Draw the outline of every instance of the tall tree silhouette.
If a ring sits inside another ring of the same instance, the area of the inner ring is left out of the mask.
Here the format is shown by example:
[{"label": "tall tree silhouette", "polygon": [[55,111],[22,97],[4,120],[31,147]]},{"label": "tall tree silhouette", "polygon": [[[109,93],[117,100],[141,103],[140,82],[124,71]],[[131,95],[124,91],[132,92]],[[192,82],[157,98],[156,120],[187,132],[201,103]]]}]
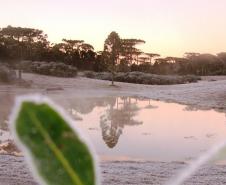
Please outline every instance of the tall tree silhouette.
[{"label": "tall tree silhouette", "polygon": [[104,51],[109,54],[107,55],[109,59],[109,69],[111,73],[112,77],[112,85],[114,85],[114,77],[116,69],[116,65],[118,62],[121,50],[121,40],[117,32],[112,31],[105,41],[104,46]]}]

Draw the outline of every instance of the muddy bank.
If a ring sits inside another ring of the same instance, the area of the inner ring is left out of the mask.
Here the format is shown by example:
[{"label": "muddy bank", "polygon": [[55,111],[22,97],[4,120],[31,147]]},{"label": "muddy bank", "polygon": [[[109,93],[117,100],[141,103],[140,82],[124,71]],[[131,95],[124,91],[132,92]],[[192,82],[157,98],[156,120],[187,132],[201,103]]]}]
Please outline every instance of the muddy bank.
[{"label": "muddy bank", "polygon": [[[102,177],[101,181],[103,185],[127,185],[132,184],[141,185],[145,185],[149,184],[158,185],[166,183],[169,179],[176,175],[179,171],[187,166],[187,163],[177,162],[166,163],[164,162],[133,162],[129,161],[125,162],[119,162],[115,161],[109,162],[105,161],[100,163],[100,172]],[[38,185],[32,177],[25,163],[23,157],[17,157],[6,155],[0,155],[0,185]],[[226,183],[226,166],[222,165],[206,165],[193,176],[184,183],[184,185],[206,185],[208,184],[221,185]]]}]

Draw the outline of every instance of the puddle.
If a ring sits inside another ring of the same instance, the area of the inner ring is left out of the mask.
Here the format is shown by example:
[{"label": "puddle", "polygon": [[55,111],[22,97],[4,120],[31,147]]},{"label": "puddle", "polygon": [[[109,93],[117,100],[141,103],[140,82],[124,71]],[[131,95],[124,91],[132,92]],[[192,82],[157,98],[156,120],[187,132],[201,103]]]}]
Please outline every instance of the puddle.
[{"label": "puddle", "polygon": [[213,110],[204,111],[188,108],[185,106],[173,103],[166,103],[158,101],[154,101],[147,99],[141,99],[129,97],[108,97],[106,98],[70,99],[66,99],[64,102],[68,108],[69,112],[76,116],[76,122],[86,134],[88,134],[96,149],[101,158],[107,160],[143,160],[166,161],[188,161],[192,160],[200,155],[210,148],[214,144],[226,139],[226,121],[225,114],[217,112]]},{"label": "puddle", "polygon": [[[102,160],[136,160],[167,161],[189,161],[194,159],[205,152],[214,144],[226,139],[226,118],[224,113],[220,113],[213,110],[204,111],[173,103],[167,103],[143,98],[125,97],[111,97],[97,98],[75,99],[68,97],[62,100],[55,100],[58,104],[62,105],[75,120],[75,122],[90,138],[98,154]],[[12,138],[8,131],[7,122],[8,113],[12,103],[12,96],[1,100],[5,107],[0,108],[0,153],[4,152],[8,150],[12,153],[19,153],[12,144]]]}]

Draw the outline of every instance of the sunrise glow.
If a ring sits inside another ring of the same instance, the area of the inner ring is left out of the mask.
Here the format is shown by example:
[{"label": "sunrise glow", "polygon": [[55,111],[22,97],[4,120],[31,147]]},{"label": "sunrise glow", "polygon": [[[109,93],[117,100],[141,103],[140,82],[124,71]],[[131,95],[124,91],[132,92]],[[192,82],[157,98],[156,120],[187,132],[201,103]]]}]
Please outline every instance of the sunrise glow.
[{"label": "sunrise glow", "polygon": [[225,9],[226,5],[226,1],[222,0],[207,1],[203,0],[195,1],[197,0],[141,0],[137,1],[125,0],[113,0],[109,1],[99,0],[67,0],[63,1],[49,0],[41,0],[37,1],[33,0],[10,0],[1,2],[0,21],[0,26],[4,27],[8,25],[39,28],[43,30],[48,34],[49,38],[52,42],[60,42],[63,37],[75,39],[82,39],[94,46],[96,50],[102,50],[104,41],[109,33],[114,30],[118,32],[121,37],[132,38],[140,38],[145,40],[146,44],[141,47],[146,51],[155,52],[167,56],[182,56],[184,52],[192,51],[204,53],[210,53],[215,54],[226,49],[226,39],[225,35],[226,29],[226,21],[225,23],[226,14]]}]

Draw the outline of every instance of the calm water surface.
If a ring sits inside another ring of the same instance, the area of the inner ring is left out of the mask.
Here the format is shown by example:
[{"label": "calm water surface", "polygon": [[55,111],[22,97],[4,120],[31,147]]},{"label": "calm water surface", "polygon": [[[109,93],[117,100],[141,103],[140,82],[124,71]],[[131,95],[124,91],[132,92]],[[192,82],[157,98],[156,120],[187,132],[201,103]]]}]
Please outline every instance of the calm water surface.
[{"label": "calm water surface", "polygon": [[[116,97],[73,99],[65,96],[63,100],[56,99],[57,103],[63,106],[72,116],[76,120],[75,124],[79,126],[90,139],[99,156],[104,160],[143,160],[166,161],[188,161],[197,157],[210,148],[214,144],[226,139],[226,120],[225,113],[220,113],[213,110],[204,111],[173,103],[166,103],[143,98],[127,97]],[[10,100],[6,98],[2,104],[7,105],[4,109],[0,109],[0,153],[2,145],[12,139],[7,128],[7,119],[9,110],[12,105],[12,97]]]},{"label": "calm water surface", "polygon": [[200,155],[210,148],[214,144],[226,139],[226,118],[224,113],[220,113],[213,110],[204,111],[181,105],[172,103],[167,103],[146,99],[127,97],[109,97],[107,98],[91,98],[83,100],[76,99],[72,100],[69,99],[65,101],[68,107],[68,110],[72,115],[81,129],[90,137],[98,153],[102,159],[111,160],[140,160],[177,161],[188,161],[193,159]]}]

